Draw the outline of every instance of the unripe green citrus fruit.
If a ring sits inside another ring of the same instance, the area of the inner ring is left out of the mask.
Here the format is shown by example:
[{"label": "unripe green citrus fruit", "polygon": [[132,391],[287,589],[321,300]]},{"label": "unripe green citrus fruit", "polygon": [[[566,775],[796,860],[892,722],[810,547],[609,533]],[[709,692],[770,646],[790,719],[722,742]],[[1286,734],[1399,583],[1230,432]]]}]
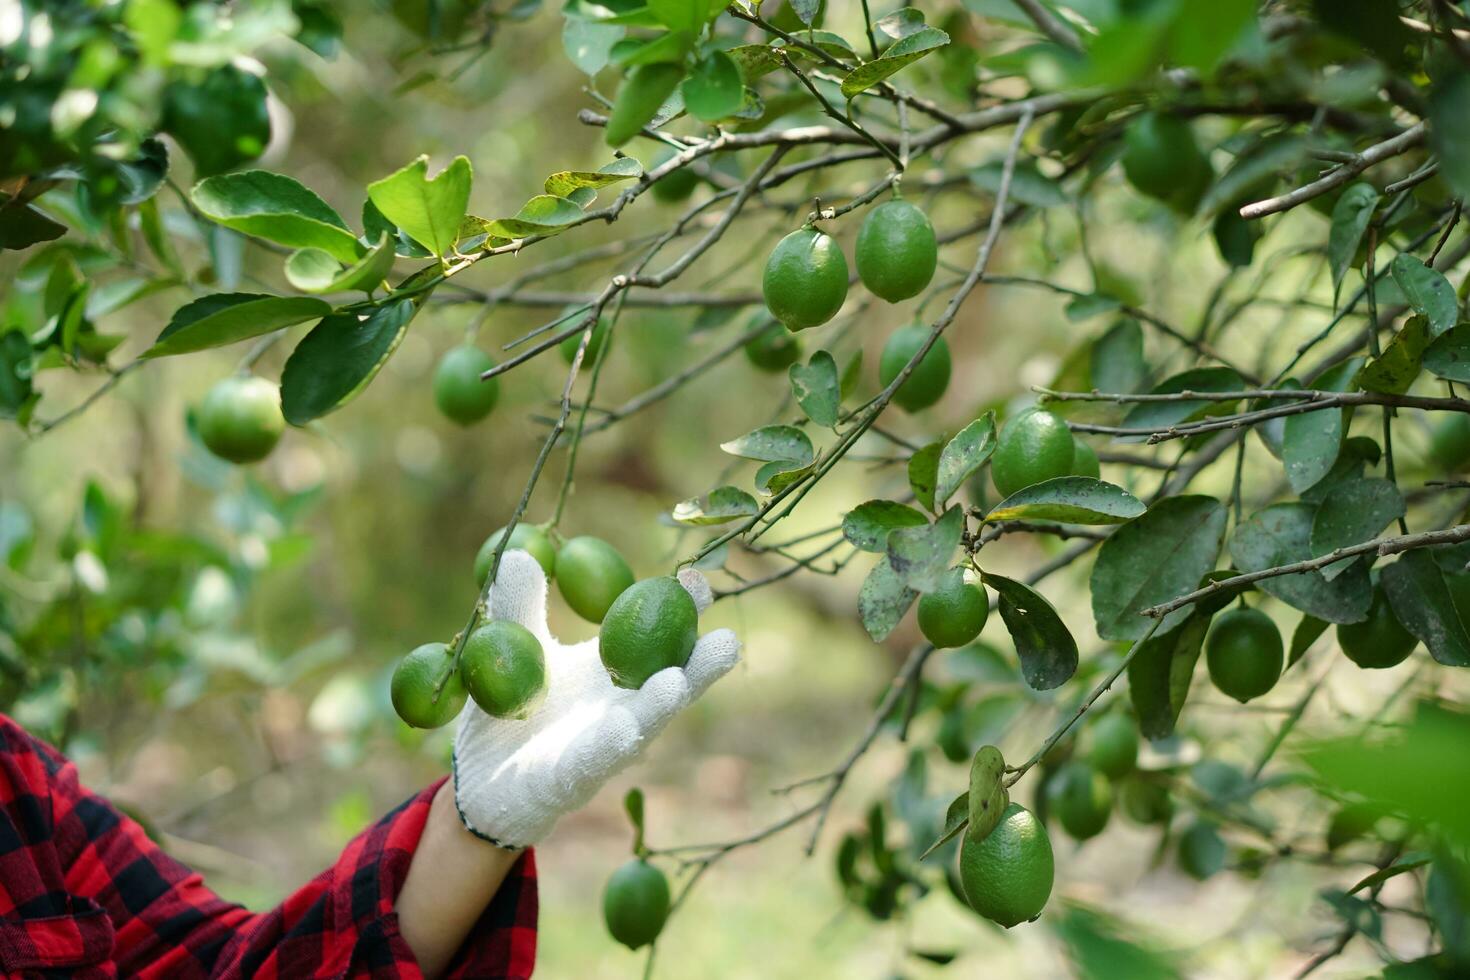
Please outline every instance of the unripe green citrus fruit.
[{"label": "unripe green citrus fruit", "polygon": [[1120,779],[1136,767],[1139,748],[1139,737],[1133,721],[1127,715],[1115,712],[1104,716],[1090,728],[1091,745],[1088,758],[1096,768],[1110,779]]},{"label": "unripe green citrus fruit", "polygon": [[215,455],[228,461],[241,464],[255,462],[265,458],[278,442],[285,429],[278,386],[263,378],[236,376],[218,381],[206,395],[196,415],[197,430],[206,447]]},{"label": "unripe green citrus fruit", "polygon": [[772,324],[769,328],[754,337],[743,346],[747,359],[758,369],[769,372],[784,372],[791,365],[799,361],[802,353],[801,340],[777,324]]},{"label": "unripe green citrus fruit", "polygon": [[917,620],[922,633],[935,646],[941,648],[961,647],[971,642],[981,632],[988,616],[988,599],[983,589],[966,580],[962,568],[952,568],[946,574],[940,588],[923,595],[918,604]]},{"label": "unripe green citrus fruit", "polygon": [[604,919],[609,932],[615,940],[631,949],[637,949],[654,941],[661,931],[669,912],[670,892],[666,878],[660,870],[643,860],[635,858],[618,868],[608,880],[603,897]]},{"label": "unripe green citrus fruit", "polygon": [[1121,809],[1133,821],[1145,825],[1167,823],[1173,812],[1173,802],[1166,785],[1158,781],[1134,777],[1129,779],[1122,784],[1120,797]]},{"label": "unripe green citrus fruit", "polygon": [[1375,588],[1367,619],[1361,622],[1337,625],[1337,640],[1344,654],[1359,667],[1372,669],[1393,667],[1406,660],[1419,641],[1404,628],[1394,613],[1381,586]]},{"label": "unripe green citrus fruit", "polygon": [[772,315],[793,332],[826,323],[841,309],[847,294],[849,269],[838,242],[810,225],[786,235],[777,245],[768,259],[763,276],[763,293],[766,304]]},{"label": "unripe green citrus fruit", "polygon": [[698,610],[688,592],[672,577],[664,576],[640,581],[622,592],[608,610],[599,633],[599,655],[615,685],[629,689],[638,689],[655,673],[669,667],[684,667],[697,641]]},{"label": "unripe green citrus fruit", "polygon": [[1431,434],[1430,455],[1432,462],[1447,471],[1453,472],[1463,470],[1470,461],[1470,414],[1460,413],[1450,413],[1448,417],[1436,425]]},{"label": "unripe green citrus fruit", "polygon": [[512,621],[500,620],[479,627],[469,637],[461,654],[460,668],[465,687],[478,706],[488,714],[500,718],[526,718],[544,697],[546,685],[546,669],[544,653],[539,640],[526,628]]},{"label": "unripe green citrus fruit", "polygon": [[863,222],[855,243],[855,259],[860,278],[871,292],[890,303],[902,301],[920,293],[931,281],[937,265],[937,243],[933,227],[921,209],[905,200],[890,200],[872,209]]},{"label": "unripe green citrus fruit", "polygon": [[[514,549],[524,550],[531,554],[549,577],[554,574],[557,552],[548,534],[540,527],[518,522],[511,534],[507,550]],[[489,572],[494,553],[505,530],[503,526],[487,537],[477,553],[474,563],[474,574],[477,583],[482,587]]]},{"label": "unripe green citrus fruit", "polygon": [[[441,727],[457,716],[465,704],[467,693],[459,673],[453,670],[453,656],[444,643],[428,643],[415,648],[395,667],[390,684],[390,696],[395,711],[404,722],[415,728],[429,729]],[[448,672],[448,677],[436,701],[434,692],[440,680]]]},{"label": "unripe green citrus fruit", "polygon": [[433,381],[433,393],[437,407],[444,416],[461,425],[469,425],[483,418],[493,410],[498,399],[499,381],[494,378],[483,382],[479,375],[495,366],[495,360],[477,348],[467,345],[453,348],[444,355],[436,370]]},{"label": "unripe green citrus fruit", "polygon": [[[594,364],[599,353],[609,340],[609,329],[605,319],[599,318],[594,328],[583,358],[583,368],[589,368]],[[573,362],[583,337],[583,331],[579,331],[565,338],[559,345],[559,351],[564,361],[569,365]],[[578,319],[574,316],[570,319]]]},{"label": "unripe green citrus fruit", "polygon": [[1181,212],[1190,212],[1196,206],[1214,174],[1207,157],[1200,148],[1188,123],[1176,117],[1149,112],[1141,115],[1130,123],[1125,133],[1122,165],[1129,182],[1142,193],[1160,200]]},{"label": "unripe green citrus fruit", "polygon": [[[700,183],[700,177],[691,167],[685,165],[661,178],[651,186],[650,191],[655,200],[667,204],[678,203],[688,199]],[[672,147],[664,146],[655,157],[650,170],[667,163],[676,153]]]},{"label": "unripe green citrus fruit", "polygon": [[1080,440],[1074,439],[1074,454],[1072,470],[1072,475],[1084,476],[1096,479],[1100,479],[1100,464],[1096,453],[1090,445]]},{"label": "unripe green citrus fruit", "polygon": [[991,477],[998,491],[1004,498],[1040,482],[1072,474],[1075,457],[1075,444],[1069,428],[1060,417],[1041,409],[1030,409],[1010,418],[1001,429],[991,461]]},{"label": "unripe green citrus fruit", "polygon": [[[907,411],[915,412],[931,406],[940,400],[947,389],[951,372],[951,353],[943,336],[937,338],[906,380],[896,391],[892,400]],[[879,366],[879,380],[885,388],[897,378],[905,366],[928,340],[930,328],[921,324],[913,323],[899,328],[889,338],[882,351]]]},{"label": "unripe green citrus fruit", "polygon": [[1112,810],[1113,796],[1111,785],[1105,776],[1090,764],[1075,758],[1061,767],[1048,788],[1050,810],[1070,836],[1078,840],[1085,840],[1097,835],[1106,827]]},{"label": "unripe green citrus fruit", "polygon": [[1181,868],[1192,877],[1201,881],[1207,879],[1222,868],[1227,854],[1227,846],[1214,826],[1206,823],[1196,823],[1183,833],[1179,839],[1178,859]]},{"label": "unripe green citrus fruit", "polygon": [[1283,646],[1280,634],[1271,618],[1256,608],[1234,608],[1220,615],[1211,627],[1206,644],[1207,667],[1212,681],[1221,692],[1243,703],[1270,691],[1280,676],[1284,661]]},{"label": "unripe green citrus fruit", "polygon": [[1008,928],[1040,916],[1050,895],[1054,878],[1054,858],[1048,834],[1043,824],[1028,810],[1016,803],[1010,803],[996,827],[980,842],[963,841],[959,858],[960,879],[966,900],[977,913]]},{"label": "unripe green citrus fruit", "polygon": [[555,575],[561,594],[573,611],[588,621],[600,623],[616,598],[634,583],[634,573],[619,552],[604,540],[589,536],[579,536],[567,541],[556,554]]}]

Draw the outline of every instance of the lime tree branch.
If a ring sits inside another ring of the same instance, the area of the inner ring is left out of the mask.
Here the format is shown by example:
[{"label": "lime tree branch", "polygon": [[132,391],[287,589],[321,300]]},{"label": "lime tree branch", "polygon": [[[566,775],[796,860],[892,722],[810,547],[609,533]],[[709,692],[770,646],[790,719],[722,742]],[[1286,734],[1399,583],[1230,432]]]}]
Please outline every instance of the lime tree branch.
[{"label": "lime tree branch", "polygon": [[1426,126],[1421,121],[1397,135],[1365,149],[1318,179],[1281,195],[1244,205],[1238,210],[1241,217],[1249,220],[1287,211],[1331,191],[1344,184],[1374,165],[1412,150],[1423,142],[1426,136]]}]

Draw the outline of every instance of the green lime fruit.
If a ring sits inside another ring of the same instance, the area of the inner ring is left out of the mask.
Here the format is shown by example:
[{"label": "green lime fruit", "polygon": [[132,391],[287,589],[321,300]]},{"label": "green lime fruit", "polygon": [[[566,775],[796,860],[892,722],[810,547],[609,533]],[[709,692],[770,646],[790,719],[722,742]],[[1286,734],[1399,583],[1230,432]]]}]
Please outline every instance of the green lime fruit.
[{"label": "green lime fruit", "polygon": [[458,424],[467,426],[482,419],[492,411],[498,399],[499,385],[498,378],[482,381],[480,375],[495,366],[495,360],[477,348],[465,345],[454,348],[445,354],[439,363],[433,379],[433,393],[437,407],[443,415]]},{"label": "green lime fruit", "polygon": [[[661,178],[649,188],[654,199],[665,204],[673,204],[682,202],[688,199],[700,184],[700,176],[687,164]],[[677,154],[673,147],[665,146],[655,156],[650,171],[666,163]]]},{"label": "green lime fruit", "polygon": [[1049,787],[1049,808],[1070,836],[1080,841],[1093,837],[1102,832],[1109,821],[1113,802],[1113,791],[1108,779],[1090,763],[1075,758],[1061,767]]},{"label": "green lime fruit", "polygon": [[599,655],[615,686],[637,690],[655,673],[669,667],[684,667],[697,641],[698,610],[688,592],[672,577],[663,576],[640,581],[623,591],[608,609],[599,632]]},{"label": "green lime fruit", "polygon": [[1207,823],[1196,823],[1184,832],[1179,839],[1178,852],[1179,865],[1191,877],[1202,881],[1210,877],[1223,867],[1227,853],[1227,845],[1214,826]]},{"label": "green lime fruit", "polygon": [[[547,532],[539,527],[518,522],[511,534],[507,549],[518,549],[526,551],[534,557],[548,576],[554,575],[557,552]],[[482,587],[489,572],[494,553],[505,531],[503,527],[488,536],[477,553],[474,563],[474,574],[477,583]]]},{"label": "green lime fruit", "polygon": [[1116,712],[1106,715],[1090,727],[1091,744],[1088,756],[1092,764],[1109,779],[1118,779],[1133,771],[1136,766],[1139,749],[1139,738],[1137,730],[1131,718],[1124,714]]},{"label": "green lime fruit", "polygon": [[1072,470],[1072,475],[1083,476],[1095,479],[1100,479],[1100,463],[1096,453],[1091,446],[1080,440],[1074,440],[1074,454]]},{"label": "green lime fruit", "polygon": [[758,369],[769,372],[784,372],[802,357],[802,345],[800,339],[777,324],[772,324],[769,328],[754,337],[744,345],[744,352],[748,360]]},{"label": "green lime fruit", "polygon": [[1470,413],[1450,413],[1448,417],[1436,425],[1432,432],[1429,455],[1432,462],[1447,472],[1463,471],[1470,462]]},{"label": "green lime fruit", "polygon": [[[465,704],[467,692],[459,672],[453,670],[453,656],[444,643],[428,643],[415,648],[395,667],[390,684],[390,696],[395,711],[404,722],[415,728],[430,729],[441,727],[456,717]],[[435,691],[446,672],[448,676],[436,699]]]},{"label": "green lime fruit", "polygon": [[1173,802],[1167,786],[1160,781],[1134,777],[1122,783],[1120,795],[1120,807],[1123,813],[1135,822],[1143,825],[1166,824],[1173,814]]},{"label": "green lime fruit", "polygon": [[604,919],[610,935],[621,944],[635,950],[652,942],[657,938],[668,916],[670,905],[670,892],[666,877],[660,870],[642,859],[634,859],[619,867],[608,880],[603,896]]},{"label": "green lime fruit", "polygon": [[251,376],[234,376],[219,381],[208,391],[196,415],[197,432],[205,445],[215,456],[237,464],[253,463],[263,459],[272,451],[285,429],[278,386],[263,378]]},{"label": "green lime fruit", "polygon": [[543,699],[546,687],[546,668],[544,652],[538,639],[526,628],[515,622],[500,619],[477,628],[466,641],[461,656],[460,668],[465,688],[478,706],[488,714],[498,718],[526,718]]},{"label": "green lime fruit", "polygon": [[[594,328],[583,358],[583,367],[587,368],[593,365],[609,338],[609,329],[606,319],[599,318]],[[585,328],[563,339],[559,346],[560,355],[569,366],[573,362],[585,331]]]},{"label": "green lime fruit", "polygon": [[963,893],[970,906],[979,914],[1007,928],[1037,918],[1044,908],[1052,890],[1054,878],[1054,859],[1049,836],[1043,824],[1030,811],[1016,803],[1010,803],[992,832],[977,843],[965,838],[960,849],[959,866]]},{"label": "green lime fruit", "polygon": [[1001,429],[991,461],[991,478],[1002,497],[1007,497],[1037,483],[1073,474],[1076,444],[1067,425],[1060,417],[1041,409],[1032,409],[1011,417]]},{"label": "green lime fruit", "polygon": [[1197,143],[1192,129],[1187,122],[1177,117],[1149,112],[1142,114],[1130,123],[1125,133],[1122,166],[1127,179],[1139,191],[1164,202],[1176,210],[1185,213],[1193,211],[1213,178],[1213,171],[1208,158]]},{"label": "green lime fruit", "polygon": [[797,331],[820,325],[835,316],[845,302],[848,286],[848,270],[846,260],[837,241],[813,227],[806,226],[785,236],[777,245],[768,259],[763,276],[763,294],[767,307],[773,316],[790,330]]},{"label": "green lime fruit", "polygon": [[1281,636],[1271,618],[1260,610],[1251,608],[1234,608],[1220,615],[1211,627],[1206,643],[1208,673],[1217,689],[1243,704],[1273,689],[1283,669],[1284,657]]},{"label": "green lime fruit", "polygon": [[[938,402],[946,391],[951,375],[951,353],[943,336],[938,337],[904,382],[894,393],[893,401],[909,412],[917,412]],[[927,326],[915,323],[900,328],[890,335],[881,353],[879,365],[879,380],[885,388],[897,378],[907,364],[927,342],[931,331]]]},{"label": "green lime fruit", "polygon": [[908,299],[920,293],[931,281],[937,266],[937,243],[934,229],[922,210],[907,201],[896,199],[875,207],[864,220],[855,243],[855,261],[861,281],[872,293],[891,303]]},{"label": "green lime fruit", "polygon": [[1337,640],[1344,654],[1360,668],[1374,669],[1389,668],[1403,662],[1417,645],[1418,639],[1406,630],[1395,615],[1381,586],[1375,588],[1367,619],[1358,623],[1337,625]]},{"label": "green lime fruit", "polygon": [[556,555],[555,575],[561,595],[574,612],[590,622],[601,623],[612,604],[635,580],[632,570],[619,552],[604,540],[589,536],[578,536],[564,543]]},{"label": "green lime fruit", "polygon": [[974,640],[982,630],[988,616],[988,599],[983,589],[967,581],[962,568],[952,568],[947,572],[939,589],[923,595],[918,604],[917,618],[921,632],[935,647],[944,648],[962,647]]}]

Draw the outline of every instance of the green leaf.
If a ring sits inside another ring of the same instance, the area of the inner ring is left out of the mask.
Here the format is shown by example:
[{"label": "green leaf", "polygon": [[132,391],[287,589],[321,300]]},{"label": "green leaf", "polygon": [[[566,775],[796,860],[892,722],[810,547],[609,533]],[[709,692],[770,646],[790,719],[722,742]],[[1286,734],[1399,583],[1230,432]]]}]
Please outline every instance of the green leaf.
[{"label": "green leaf", "polygon": [[1040,691],[1051,690],[1063,684],[1075,673],[1078,663],[1078,652],[1076,642],[1052,605],[1041,595],[1023,583],[991,573],[981,573],[984,584],[998,592],[998,610],[1014,642],[1021,663],[1023,678],[1032,689]]},{"label": "green leaf", "polygon": [[801,22],[809,27],[812,26],[821,8],[821,0],[790,0],[791,8]]},{"label": "green leaf", "polygon": [[242,233],[291,247],[320,249],[344,264],[353,264],[363,250],[341,217],[315,194],[290,177],[258,170],[207,178],[196,185],[191,193],[192,202],[202,213],[217,223]]},{"label": "green leaf", "polygon": [[286,363],[281,376],[282,411],[287,421],[299,426],[337,410],[357,396],[368,385],[399,346],[417,309],[414,301],[405,299],[391,302],[376,308],[366,317],[351,313],[337,313],[323,319],[301,340]]},{"label": "green leaf", "polygon": [[1362,878],[1346,892],[1350,895],[1371,888],[1399,875],[1421,868],[1431,863],[1432,856],[1424,852],[1409,852],[1386,867],[1377,870]]},{"label": "green leaf", "polygon": [[28,204],[19,206],[9,204],[0,214],[0,250],[21,250],[42,242],[55,240],[66,234],[66,226],[54,221],[39,210]]},{"label": "green leaf", "polygon": [[1461,323],[1437,338],[1424,349],[1422,359],[1423,366],[1436,376],[1451,381],[1470,383],[1470,323]]},{"label": "green leaf", "polygon": [[805,365],[793,363],[788,369],[788,376],[794,397],[804,413],[816,424],[829,428],[837,424],[841,403],[841,385],[835,360],[827,350],[817,350]]},{"label": "green leaf", "polygon": [[532,197],[520,210],[515,217],[495,219],[485,223],[486,234],[509,239],[514,239],[540,235],[553,235],[585,217],[586,212],[572,200],[547,194]]},{"label": "green leaf", "polygon": [[760,507],[753,496],[736,487],[727,485],[718,488],[703,496],[682,501],[673,508],[672,515],[674,520],[682,524],[694,526],[716,525],[756,514]]},{"label": "green leaf", "polygon": [[[1405,394],[1421,372],[1423,358],[1430,339],[1428,323],[1423,316],[1414,316],[1407,321],[1399,332],[1394,335],[1380,355],[1360,370],[1355,380],[1356,385],[1365,390],[1397,394]],[[1454,335],[1450,330],[1441,340]]]},{"label": "green leaf", "polygon": [[[1341,448],[1345,427],[1344,408],[1326,408],[1287,417],[1283,427],[1282,460],[1289,485],[1299,494],[1317,484],[1332,470]],[[1316,389],[1336,392],[1349,390],[1363,362],[1361,358],[1352,358],[1321,377],[1315,384]]]},{"label": "green leaf", "polygon": [[778,49],[767,44],[745,44],[730,49],[725,53],[733,59],[745,83],[752,82],[775,70],[783,64]]},{"label": "green leaf", "polygon": [[[1136,404],[1125,416],[1122,425],[1129,428],[1163,429],[1202,417],[1208,413],[1228,412],[1234,403],[1191,399],[1177,402],[1149,402]],[[1152,389],[1153,394],[1177,394],[1183,392],[1221,392],[1242,390],[1245,386],[1240,376],[1232,369],[1221,367],[1209,367],[1189,370],[1169,377]],[[1119,441],[1141,441],[1147,437],[1126,437]]]},{"label": "green leaf", "polygon": [[769,462],[790,461],[804,464],[812,462],[815,457],[814,449],[809,437],[801,429],[788,425],[771,425],[758,428],[736,439],[721,444],[720,448],[726,453],[747,459]]},{"label": "green leaf", "polygon": [[886,548],[889,564],[907,586],[922,593],[938,589],[950,567],[952,557],[960,542],[965,526],[963,508],[952,507],[930,525],[896,528],[887,535]]},{"label": "green leaf", "polygon": [[1090,354],[1089,369],[1091,386],[1100,392],[1123,393],[1134,393],[1147,377],[1148,367],[1144,354],[1144,340],[1141,326],[1135,319],[1125,318],[1117,321],[1093,343]]},{"label": "green leaf", "polygon": [[626,26],[597,23],[583,18],[567,16],[564,21],[562,36],[563,47],[572,63],[585,74],[593,77],[608,64],[612,48],[625,36]]},{"label": "green leaf", "polygon": [[972,760],[967,805],[966,841],[977,843],[987,837],[999,823],[1009,803],[1009,794],[1003,783],[1006,765],[1001,751],[993,745],[986,745],[977,750]]},{"label": "green leaf", "polygon": [[1294,665],[1327,629],[1331,624],[1305,613],[1293,631],[1287,658],[1287,669]]},{"label": "green leaf", "polygon": [[1470,667],[1470,635],[1455,604],[1446,576],[1427,551],[1409,551],[1381,571],[1380,580],[1393,612],[1405,629],[1422,641],[1436,661],[1447,666]]},{"label": "green leaf", "polygon": [[723,51],[712,51],[695,64],[689,76],[682,84],[684,103],[691,115],[705,122],[715,122],[737,113],[742,108],[744,88],[739,69],[734,61]]},{"label": "green leaf", "polygon": [[1401,252],[1394,259],[1390,267],[1393,278],[1414,310],[1427,318],[1432,336],[1437,337],[1452,328],[1458,320],[1458,301],[1453,288],[1446,278],[1436,270],[1430,268],[1412,254]]},{"label": "green leaf", "polygon": [[629,790],[625,795],[623,802],[624,809],[634,830],[633,853],[642,855],[645,830],[645,799],[642,790],[636,787]]},{"label": "green leaf", "polygon": [[945,32],[933,27],[927,27],[901,39],[888,48],[879,58],[861,65],[852,71],[841,81],[841,94],[850,101],[867,89],[876,85],[925,55],[949,43],[950,39]]},{"label": "green leaf", "polygon": [[575,190],[586,189],[599,190],[618,182],[639,177],[644,171],[638,160],[624,156],[616,159],[595,171],[562,171],[549,175],[544,182],[545,193],[556,198],[564,198]]},{"label": "green leaf", "polygon": [[634,67],[629,73],[620,87],[606,125],[605,139],[608,144],[615,147],[623,145],[653,120],[667,99],[672,95],[685,75],[682,65],[670,63],[657,63]]},{"label": "green leaf", "polygon": [[865,629],[874,641],[881,642],[890,634],[916,599],[919,594],[906,586],[885,555],[880,557],[877,563],[864,581],[859,593],[858,606],[860,617]]},{"label": "green leaf", "polygon": [[755,488],[764,493],[773,494],[802,479],[814,469],[814,464],[790,460],[773,460],[759,467],[754,478]]},{"label": "green leaf", "polygon": [[1100,292],[1076,297],[1068,302],[1065,308],[1066,318],[1072,322],[1077,322],[1117,310],[1122,305],[1122,301],[1116,297]]},{"label": "green leaf", "polygon": [[380,286],[391,272],[396,257],[392,241],[385,232],[377,244],[361,259],[345,268],[330,253],[314,248],[300,249],[292,254],[285,264],[285,273],[288,280],[296,289],[312,293],[324,293],[360,290],[371,294]]},{"label": "green leaf", "polygon": [[[1320,557],[1340,548],[1371,541],[1393,521],[1404,516],[1406,512],[1405,502],[1395,484],[1385,479],[1371,478],[1345,482],[1332,489],[1323,499],[1314,516],[1310,534],[1310,557]],[[1335,563],[1320,570],[1321,576],[1330,581],[1361,561],[1360,557]]]},{"label": "green leaf", "polygon": [[[1203,577],[1215,567],[1227,520],[1226,508],[1216,499],[1199,495],[1184,495],[1160,500],[1139,517],[1120,527],[1101,545],[1091,576],[1092,607],[1099,637],[1109,640],[1134,641],[1146,634],[1152,622],[1141,611],[1194,591]],[[1166,615],[1159,630],[1167,632],[1190,615],[1191,609],[1184,607]]]},{"label": "green leaf", "polygon": [[[1307,503],[1282,503],[1258,511],[1236,529],[1231,544],[1231,556],[1241,572],[1254,572],[1309,559],[1311,555],[1310,539],[1317,508]],[[1371,603],[1371,587],[1364,563],[1351,563],[1348,569],[1329,582],[1320,572],[1310,571],[1265,578],[1256,583],[1256,587],[1301,611],[1336,624],[1358,622],[1365,618]]]},{"label": "green leaf", "polygon": [[955,797],[947,807],[942,833],[919,857],[920,862],[925,860],[945,845],[968,826],[970,795],[968,791]]},{"label": "green leaf", "polygon": [[722,8],[711,0],[648,0],[648,9],[663,25],[673,30],[681,30],[697,32]]},{"label": "green leaf", "polygon": [[456,156],[445,169],[431,179],[427,176],[428,158],[425,154],[389,176],[368,185],[368,196],[380,213],[434,255],[443,256],[450,253],[458,237],[462,220],[466,213],[472,179],[470,160],[463,156]]},{"label": "green leaf", "polygon": [[1429,98],[1428,112],[1429,130],[1429,143],[1440,166],[1439,174],[1459,197],[1470,197],[1470,132],[1466,131],[1464,121],[1470,111],[1470,75],[1460,70],[1437,82]]},{"label": "green leaf", "polygon": [[173,135],[195,164],[196,173],[202,176],[219,174],[259,157],[270,141],[271,131],[265,83],[256,75],[229,64],[211,69],[198,81],[176,78],[163,92],[163,129]]},{"label": "green leaf", "polygon": [[944,506],[963,483],[989,459],[996,446],[995,411],[989,411],[963,429],[943,447],[937,463],[934,490],[935,506]]},{"label": "green leaf", "polygon": [[[1074,975],[1079,980],[1182,980],[1190,973],[1180,962],[1180,954],[1156,948],[1143,938],[1132,935],[1129,925],[1112,915],[1070,900],[1059,911],[1048,916],[1049,923],[1064,945],[1067,961],[1079,965]],[[1238,0],[1217,4],[1185,5],[1184,9],[1208,11],[1212,19],[1218,20],[1225,13],[1240,6]],[[1200,41],[1220,43],[1218,31],[1205,31],[1208,37]],[[1219,845],[1223,859],[1224,842]]]},{"label": "green leaf", "polygon": [[[1013,168],[1009,192],[1010,199],[1029,206],[1047,208],[1065,206],[1071,200],[1060,184],[1041,173],[1033,160],[1018,160]],[[976,188],[994,195],[999,192],[1004,166],[1004,160],[993,160],[969,171],[969,179]]]},{"label": "green leaf", "polygon": [[932,512],[936,511],[935,494],[938,476],[938,467],[944,443],[939,440],[925,446],[913,453],[907,465],[907,474],[910,486],[920,504]]},{"label": "green leaf", "polygon": [[1067,476],[1052,479],[1027,487],[1005,499],[984,518],[986,522],[1010,520],[1043,520],[1074,524],[1095,525],[1121,524],[1143,515],[1146,509],[1144,504],[1121,487],[1087,476]]},{"label": "green leaf", "polygon": [[1371,184],[1360,182],[1348,187],[1334,204],[1328,244],[1328,256],[1333,279],[1335,305],[1342,281],[1353,261],[1380,199],[1377,189]]},{"label": "green leaf", "polygon": [[865,502],[847,513],[843,519],[842,528],[845,539],[862,551],[886,553],[889,533],[897,528],[925,526],[929,520],[920,512],[903,504],[889,500],[877,499]]},{"label": "green leaf", "polygon": [[621,43],[614,48],[612,58],[617,65],[628,67],[659,63],[682,64],[694,46],[695,38],[691,32],[683,30],[666,32],[647,41],[632,39]]},{"label": "green leaf", "polygon": [[322,300],[308,297],[279,297],[259,294],[223,293],[202,297],[178,309],[153,346],[143,353],[143,357],[152,358],[182,354],[230,344],[329,314],[332,306]]},{"label": "green leaf", "polygon": [[1210,214],[1219,211],[1239,218],[1238,211],[1241,202],[1252,200],[1264,195],[1280,175],[1295,173],[1309,148],[1309,141],[1296,133],[1277,133],[1262,138],[1240,153],[1230,167],[1205,193],[1197,209],[1199,213]]},{"label": "green leaf", "polygon": [[1127,669],[1131,698],[1142,734],[1149,739],[1166,738],[1172,734],[1187,697],[1195,669],[1210,622],[1210,615],[1196,610],[1177,629],[1149,638],[1135,654]]}]

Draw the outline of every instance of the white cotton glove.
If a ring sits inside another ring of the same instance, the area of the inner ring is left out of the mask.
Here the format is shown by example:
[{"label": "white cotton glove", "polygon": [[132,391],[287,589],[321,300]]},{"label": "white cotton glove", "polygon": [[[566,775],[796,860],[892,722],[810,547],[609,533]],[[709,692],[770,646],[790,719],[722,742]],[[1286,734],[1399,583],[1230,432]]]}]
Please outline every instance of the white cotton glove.
[{"label": "white cotton glove", "polygon": [[[461,714],[454,749],[455,797],[460,816],[468,830],[507,849],[529,846],[544,837],[561,815],[583,806],[606,780],[629,764],[674,715],[738,662],[740,645],[732,630],[719,629],[700,637],[684,668],[670,667],[653,674],[638,691],[615,687],[600,659],[597,638],[565,646],[549,633],[546,616],[547,581],[538,562],[524,550],[508,550],[503,556],[489,599],[489,619],[514,621],[532,632],[542,645],[546,662],[546,697],[530,716],[521,720],[492,718],[470,700]],[[712,601],[710,586],[699,572],[688,568],[677,576],[702,614]]]}]

